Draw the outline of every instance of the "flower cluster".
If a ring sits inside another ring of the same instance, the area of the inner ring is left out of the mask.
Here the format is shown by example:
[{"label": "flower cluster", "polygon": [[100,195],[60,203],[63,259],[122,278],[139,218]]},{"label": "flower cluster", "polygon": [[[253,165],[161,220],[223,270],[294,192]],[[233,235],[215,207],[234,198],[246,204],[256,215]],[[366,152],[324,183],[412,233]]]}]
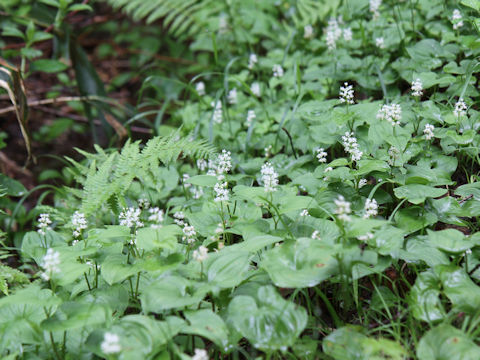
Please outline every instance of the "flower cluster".
[{"label": "flower cluster", "polygon": [[374,235],[372,234],[374,233],[368,232],[364,235],[361,235],[357,237],[358,240],[363,241],[367,241],[371,239],[373,239]]},{"label": "flower cluster", "polygon": [[228,201],[229,199],[229,190],[227,186],[227,182],[219,182],[215,184],[214,189],[216,195],[214,199],[215,202]]},{"label": "flower cluster", "polygon": [[339,219],[346,222],[351,220],[350,216],[349,215],[351,212],[351,203],[345,200],[345,198],[341,195],[339,195],[337,199],[334,202],[336,206],[335,214],[337,215]]},{"label": "flower cluster", "polygon": [[150,208],[149,210],[150,216],[149,214],[148,220],[153,223],[151,226],[153,228],[159,228],[163,226],[161,224],[164,220],[164,211],[157,207],[153,207],[155,208]]},{"label": "flower cluster", "polygon": [[248,127],[250,127],[253,121],[256,117],[256,114],[254,110],[248,110],[247,115],[246,121],[245,124]]},{"label": "flower cluster", "polygon": [[343,86],[340,87],[340,95],[339,99],[341,103],[354,104],[354,93],[353,86],[348,84],[346,81]]},{"label": "flower cluster", "polygon": [[394,103],[390,105],[383,105],[380,109],[377,114],[377,118],[379,119],[386,120],[392,124],[392,126],[395,126],[400,125],[400,122],[402,114],[402,110],[399,104],[394,104]]},{"label": "flower cluster", "polygon": [[367,184],[367,180],[363,178],[361,179],[360,179],[358,183],[358,187],[359,189],[366,185]]},{"label": "flower cluster", "polygon": [[346,132],[342,137],[343,144],[345,152],[349,154],[350,154],[352,162],[353,161],[359,161],[363,155],[363,152],[359,150],[359,148],[356,137],[355,137],[353,132]]},{"label": "flower cluster", "polygon": [[313,36],[313,29],[312,25],[309,24],[304,27],[304,36],[302,36],[306,39],[311,39]]},{"label": "flower cluster", "polygon": [[420,79],[418,78],[412,82],[411,91],[412,89],[412,96],[417,97],[421,97],[423,94],[423,85]]},{"label": "flower cluster", "polygon": [[375,38],[375,45],[380,49],[384,49],[385,46],[384,39],[383,37],[377,37],[379,38]]},{"label": "flower cluster", "polygon": [[283,77],[284,73],[284,70],[282,66],[278,64],[274,64],[272,68],[273,76],[278,78]]},{"label": "flower cluster", "polygon": [[48,281],[54,273],[60,273],[60,268],[58,267],[60,264],[60,252],[56,251],[51,248],[50,247],[47,251],[46,255],[43,257],[41,267],[45,270],[39,275],[41,276],[43,280]]},{"label": "flower cluster", "polygon": [[237,90],[238,89],[234,88],[233,89],[229,91],[227,98],[228,99],[228,103],[232,105],[237,103]]},{"label": "flower cluster", "polygon": [[119,353],[121,350],[120,337],[116,334],[108,332],[104,333],[104,338],[101,344],[101,349],[104,354],[112,354]]},{"label": "flower cluster", "polygon": [[195,249],[192,255],[194,260],[201,262],[202,262],[207,259],[208,255],[208,249],[204,246],[200,246],[196,251]]},{"label": "flower cluster", "polygon": [[184,222],[185,216],[183,212],[182,211],[178,211],[174,213],[173,218],[174,216],[174,221],[177,225],[182,226],[186,223]]},{"label": "flower cluster", "polygon": [[300,212],[300,216],[302,217],[309,216],[309,214],[308,209],[304,209]]},{"label": "flower cluster", "polygon": [[128,207],[130,208],[124,208],[120,214],[119,217],[121,226],[126,226],[130,228],[135,227],[142,227],[144,224],[140,221],[140,217],[141,211],[139,208]]},{"label": "flower cluster", "polygon": [[223,116],[222,105],[221,101],[217,100],[215,103],[215,101],[211,102],[211,106],[213,107],[213,122],[217,123],[218,124],[222,123],[223,119]]},{"label": "flower cluster", "polygon": [[343,37],[345,41],[351,41],[353,37],[353,33],[350,27],[346,27],[348,28],[343,29]]},{"label": "flower cluster", "polygon": [[317,230],[316,230],[312,233],[311,238],[314,239],[321,240],[320,232]]},{"label": "flower cluster", "polygon": [[76,210],[71,219],[72,226],[74,227],[73,234],[74,237],[79,237],[81,234],[82,230],[86,229],[87,227],[87,222],[84,214]]},{"label": "flower cluster", "polygon": [[271,155],[272,146],[270,143],[268,146],[264,148],[264,156],[265,158],[269,158]]},{"label": "flower cluster", "polygon": [[195,241],[196,231],[193,225],[189,225],[189,224],[185,222],[184,224],[183,231],[184,235],[182,238],[183,241],[185,241],[190,244],[191,243]]},{"label": "flower cluster", "polygon": [[336,49],[336,44],[342,35],[342,30],[339,25],[339,21],[338,20],[334,18],[330,18],[328,22],[328,25],[326,29],[326,41],[328,50],[332,51],[332,50]]},{"label": "flower cluster", "polygon": [[44,235],[46,234],[46,230],[51,230],[53,229],[49,226],[52,222],[50,218],[50,215],[46,213],[42,213],[41,215],[40,213],[38,220],[38,224],[37,226],[38,228],[37,232],[42,235]]},{"label": "flower cluster", "polygon": [[192,358],[192,360],[209,360],[207,351],[203,349],[195,349],[195,352]]},{"label": "flower cluster", "polygon": [[466,115],[467,113],[467,106],[465,102],[464,102],[462,98],[461,97],[458,101],[457,103],[456,101],[454,112],[453,110],[454,115],[458,118]]},{"label": "flower cluster", "polygon": [[316,151],[316,156],[319,162],[322,163],[326,163],[327,161],[327,155],[328,155],[324,148],[318,148]]},{"label": "flower cluster", "polygon": [[380,16],[379,9],[382,3],[382,0],[370,0],[369,3],[369,9],[372,14],[374,19],[378,18]]},{"label": "flower cluster", "polygon": [[434,133],[433,131],[435,127],[432,125],[427,123],[423,131],[426,140],[430,140],[434,137]]},{"label": "flower cluster", "polygon": [[464,25],[461,13],[460,12],[458,9],[454,9],[452,16],[453,29],[456,30],[463,26]]},{"label": "flower cluster", "polygon": [[367,199],[364,206],[364,214],[363,218],[367,218],[374,217],[378,214],[378,204],[376,200],[374,199],[368,199],[367,197]]},{"label": "flower cluster", "polygon": [[223,149],[221,154],[218,157],[216,165],[216,170],[217,174],[223,174],[227,173],[231,170],[232,166],[231,159],[231,152],[224,149]]},{"label": "flower cluster", "polygon": [[145,198],[141,198],[137,201],[139,208],[146,209],[148,209],[150,206],[150,201],[147,199]]},{"label": "flower cluster", "polygon": [[251,53],[249,56],[248,69],[253,69],[253,68],[258,61],[257,55],[255,53]]},{"label": "flower cluster", "polygon": [[204,96],[205,94],[205,86],[204,82],[201,81],[196,84],[196,90],[199,96]]},{"label": "flower cluster", "polygon": [[250,88],[252,92],[255,96],[259,97],[261,96],[261,92],[260,85],[258,82],[253,82]]},{"label": "flower cluster", "polygon": [[268,162],[267,162],[263,165],[262,166],[261,171],[262,181],[264,185],[265,191],[266,192],[273,192],[277,190],[278,182],[278,174],[275,170],[272,164]]},{"label": "flower cluster", "polygon": [[388,151],[389,156],[388,163],[390,166],[394,166],[395,165],[395,161],[399,158],[400,152],[396,147],[392,146],[391,146]]},{"label": "flower cluster", "polygon": [[208,165],[207,161],[204,159],[198,159],[196,162],[197,166],[200,171],[205,171]]}]

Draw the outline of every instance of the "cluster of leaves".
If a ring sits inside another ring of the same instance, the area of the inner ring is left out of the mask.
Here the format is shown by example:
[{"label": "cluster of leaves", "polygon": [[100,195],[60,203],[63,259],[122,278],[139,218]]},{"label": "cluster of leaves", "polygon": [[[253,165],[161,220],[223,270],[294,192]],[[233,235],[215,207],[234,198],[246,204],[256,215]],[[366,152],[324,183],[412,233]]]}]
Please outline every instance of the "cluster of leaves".
[{"label": "cluster of leaves", "polygon": [[[216,71],[201,73],[185,86],[193,96],[186,96],[172,112],[169,127],[183,126],[169,137],[154,137],[146,145],[128,141],[121,151],[98,150],[68,169],[80,185],[55,191],[55,206],[38,206],[32,214],[48,213],[53,221],[18,240],[18,250],[32,272],[27,286],[19,273],[0,281],[12,284],[16,291],[0,299],[0,330],[4,334],[0,346],[3,356],[71,357],[203,359],[200,349],[207,349],[209,356],[300,358],[365,359],[479,359],[480,282],[480,184],[478,180],[479,114],[474,105],[479,94],[476,88],[478,1],[379,1],[353,0],[318,7],[314,1],[280,2],[227,2],[212,8],[209,1],[188,2],[186,18],[198,7],[200,15],[184,21],[205,25],[202,11],[206,8],[217,17],[207,30],[194,35],[189,49],[206,55]],[[164,18],[175,35],[183,27],[172,20],[176,13],[168,0],[163,8],[124,6],[138,18]],[[165,85],[159,77],[147,78],[141,91]],[[10,196],[22,196],[17,183],[2,181]],[[411,87],[414,81],[421,83],[421,94],[413,97]],[[381,110],[384,105],[397,106],[394,116]],[[354,96],[347,95],[346,81],[353,85]],[[460,8],[462,27],[452,12]],[[214,155],[212,146],[230,151]],[[139,109],[135,119],[148,116]],[[79,228],[79,211],[85,220]],[[113,337],[116,346],[106,346]]]}]

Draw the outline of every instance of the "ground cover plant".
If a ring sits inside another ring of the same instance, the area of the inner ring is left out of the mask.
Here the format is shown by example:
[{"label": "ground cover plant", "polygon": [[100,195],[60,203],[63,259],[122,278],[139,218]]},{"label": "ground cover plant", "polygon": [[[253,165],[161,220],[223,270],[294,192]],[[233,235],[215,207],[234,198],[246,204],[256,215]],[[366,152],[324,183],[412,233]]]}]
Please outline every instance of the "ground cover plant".
[{"label": "ground cover plant", "polygon": [[[0,86],[4,89],[27,144],[51,140],[64,131],[87,134],[97,143],[62,159],[62,169],[41,169],[38,187],[26,188],[19,180],[0,175],[3,232],[0,271],[0,354],[5,359],[450,359],[480,359],[480,235],[478,221],[480,215],[478,77],[480,1],[405,0],[285,1],[194,1],[144,0],[68,1],[44,0],[34,3],[10,0],[0,7],[5,12]],[[35,72],[54,74],[61,86],[53,87],[45,104],[54,104],[59,95],[69,107],[67,116],[49,125],[29,134],[27,121],[28,93],[20,84],[36,77]],[[117,48],[116,41],[137,50],[127,72],[105,87],[82,46],[82,31],[116,35],[115,40],[96,50],[108,58]],[[138,25],[137,31],[115,19],[78,30],[71,24],[77,15],[92,17],[95,11],[122,11]],[[127,83],[136,84],[134,98],[122,103],[113,93]],[[168,67],[147,50],[166,49],[169,60],[183,56],[184,61]],[[45,56],[35,42],[54,41],[60,50]],[[23,39],[22,47],[10,46],[11,37]],[[91,129],[71,121],[82,116]],[[53,21],[53,29],[38,19],[40,15]],[[9,148],[8,138],[0,146]]]}]

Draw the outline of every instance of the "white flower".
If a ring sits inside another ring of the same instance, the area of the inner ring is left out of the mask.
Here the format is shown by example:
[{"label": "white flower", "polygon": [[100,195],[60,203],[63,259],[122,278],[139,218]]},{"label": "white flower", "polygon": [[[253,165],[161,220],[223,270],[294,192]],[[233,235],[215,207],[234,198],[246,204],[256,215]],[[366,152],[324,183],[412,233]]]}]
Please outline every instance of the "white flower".
[{"label": "white flower", "polygon": [[141,209],[137,208],[129,207],[131,208],[124,208],[120,214],[119,217],[121,226],[126,226],[130,228],[135,227],[141,227],[144,225],[140,220]]},{"label": "white flower", "polygon": [[41,267],[45,270],[39,275],[41,276],[43,280],[48,281],[54,273],[60,273],[60,268],[58,267],[60,264],[60,252],[56,251],[51,248],[49,248],[46,253],[46,255],[42,258],[42,262]]},{"label": "white flower", "polygon": [[273,76],[278,78],[283,77],[284,73],[284,70],[281,65],[277,64],[274,64],[272,68]]},{"label": "white flower", "polygon": [[326,39],[327,47],[329,51],[336,49],[336,43],[342,35],[342,30],[339,25],[339,22],[334,18],[330,18],[329,22],[328,20],[328,25],[326,29]]},{"label": "white flower", "polygon": [[372,234],[374,233],[368,232],[364,235],[361,235],[357,237],[358,240],[363,241],[367,241],[371,239],[373,239],[374,235]]},{"label": "white flower", "polygon": [[363,154],[363,152],[359,150],[359,148],[356,137],[355,137],[353,132],[349,132],[347,131],[342,137],[343,144],[345,151],[346,152],[351,155],[351,160],[354,161],[358,161],[362,158]]},{"label": "white flower", "polygon": [[185,216],[183,212],[182,211],[178,211],[174,213],[173,218],[174,216],[174,221],[177,225],[182,226],[183,226],[185,222],[184,221]]},{"label": "white flower", "polygon": [[196,231],[194,227],[194,226],[187,224],[189,223],[184,223],[184,228],[182,229],[184,234],[184,235],[182,238],[183,241],[185,241],[190,244],[191,243],[195,241],[194,237],[196,236]]},{"label": "white flower", "polygon": [[192,360],[209,360],[207,351],[203,349],[195,349],[195,353],[193,357],[192,356]]},{"label": "white flower", "polygon": [[121,350],[120,337],[116,334],[108,332],[104,333],[104,338],[101,344],[101,349],[104,354],[112,354],[119,353]]},{"label": "white flower", "polygon": [[300,214],[301,217],[309,216],[309,213],[307,209],[303,209]]},{"label": "white flower", "polygon": [[332,167],[327,167],[326,169],[325,167],[324,173],[326,173],[334,170],[333,169]]},{"label": "white flower", "polygon": [[217,100],[219,101],[214,102],[216,101],[211,102],[211,106],[213,107],[213,122],[220,124],[223,120],[223,116],[222,105],[221,101]]},{"label": "white flower", "polygon": [[77,237],[81,235],[82,230],[86,229],[87,227],[87,222],[84,214],[76,210],[71,219],[71,222],[74,228],[73,235],[75,237]]},{"label": "white flower", "polygon": [[231,159],[231,152],[224,149],[223,149],[221,154],[218,156],[216,164],[216,170],[217,174],[222,174],[227,173],[231,170],[232,166]]},{"label": "white flower", "polygon": [[345,198],[341,195],[339,195],[339,196],[334,202],[336,206],[335,214],[338,215],[339,219],[346,222],[351,220],[350,216],[349,215],[351,212],[351,203],[345,200]]},{"label": "white flower", "polygon": [[220,33],[224,33],[228,31],[228,18],[226,14],[221,14],[219,17],[219,31]]},{"label": "white flower", "polygon": [[345,85],[340,87],[340,95],[339,99],[341,103],[354,104],[354,93],[353,86],[348,84],[346,81],[344,84]]},{"label": "white flower", "polygon": [[200,246],[198,249],[193,252],[193,259],[197,261],[202,262],[207,259],[208,255],[208,249],[204,246]]},{"label": "white flower", "polygon": [[392,166],[394,166],[395,162],[399,157],[400,153],[398,149],[396,147],[392,146],[391,146],[388,151],[389,157],[388,164]]},{"label": "white flower", "polygon": [[381,49],[383,49],[385,46],[384,42],[384,38],[382,37],[377,37],[379,38],[375,38],[375,42],[377,47]]},{"label": "white flower", "polygon": [[193,199],[200,199],[204,193],[203,189],[199,187],[192,186],[190,189],[190,191],[192,195]]},{"label": "white flower", "polygon": [[309,24],[304,27],[304,36],[302,36],[306,39],[309,39],[313,37],[313,29],[312,25]]},{"label": "white flower", "polygon": [[38,222],[38,226],[37,224],[38,229],[37,232],[42,235],[44,235],[46,234],[46,230],[51,230],[53,229],[49,226],[52,222],[50,218],[50,215],[46,213],[43,213],[39,215]]},{"label": "white flower", "polygon": [[237,90],[236,88],[232,88],[234,89],[230,90],[227,97],[229,104],[233,104],[232,105],[237,103]]},{"label": "white flower", "polygon": [[418,78],[412,82],[412,87],[411,85],[412,92],[412,96],[419,97],[421,97],[423,93],[423,85],[420,79]]},{"label": "white flower", "polygon": [[207,167],[207,161],[203,159],[198,159],[196,162],[197,166],[200,171],[205,171],[205,170]]},{"label": "white flower", "polygon": [[250,69],[254,69],[253,68],[258,61],[257,55],[255,53],[251,53],[249,56],[248,68]]},{"label": "white flower", "polygon": [[394,104],[394,103],[390,105],[388,105],[384,104],[380,109],[377,114],[377,118],[382,120],[386,120],[392,124],[392,126],[395,126],[400,125],[401,118],[402,114],[402,110],[399,104]]},{"label": "white flower", "polygon": [[205,94],[205,86],[204,82],[201,81],[196,84],[196,90],[199,96],[204,96]]},{"label": "white flower", "polygon": [[364,214],[363,218],[367,218],[374,217],[378,214],[378,205],[375,199],[368,199],[367,197],[367,199],[364,206]]},{"label": "white flower", "polygon": [[345,41],[351,41],[353,37],[353,35],[352,31],[350,27],[343,29],[343,37]]},{"label": "white flower", "polygon": [[466,115],[467,113],[467,106],[465,102],[464,102],[462,98],[461,97],[458,101],[457,103],[456,101],[454,112],[453,110],[454,115],[458,118]]},{"label": "white flower", "polygon": [[382,3],[382,0],[370,0],[369,3],[369,9],[372,14],[374,19],[378,18],[380,16],[379,9]]},{"label": "white flower", "polygon": [[452,16],[453,29],[456,30],[463,26],[464,25],[460,11],[458,9],[454,9]]},{"label": "white flower", "polygon": [[150,207],[150,203],[148,199],[144,198],[139,198],[137,202],[140,209],[141,208],[148,209]]},{"label": "white flower", "polygon": [[318,230],[316,230],[312,233],[311,238],[314,239],[321,240],[320,233]]},{"label": "white flower", "polygon": [[262,179],[263,185],[264,183],[265,192],[273,192],[277,190],[278,182],[278,174],[275,170],[273,166],[268,162],[267,162],[263,165],[262,166],[261,171]]},{"label": "white flower", "polygon": [[150,226],[153,228],[159,228],[163,225],[160,224],[164,221],[164,211],[157,207],[156,207],[148,209],[150,214],[152,214],[148,217],[148,221],[152,222],[154,223]]},{"label": "white flower", "polygon": [[259,97],[261,96],[261,92],[260,85],[258,82],[253,82],[250,89],[255,96]]},{"label": "white flower", "polygon": [[362,178],[359,182],[358,185],[359,190],[361,188],[367,184],[367,180]]},{"label": "white flower", "polygon": [[434,133],[433,131],[435,127],[432,125],[427,123],[423,131],[426,140],[430,140],[434,137]]},{"label": "white flower", "polygon": [[183,187],[187,188],[191,187],[192,184],[188,183],[187,181],[190,177],[190,175],[185,173],[185,174],[182,175],[182,183]]},{"label": "white flower", "polygon": [[250,127],[253,121],[256,117],[256,114],[254,110],[248,110],[247,115],[246,121],[245,124],[248,127]]},{"label": "white flower", "polygon": [[216,234],[220,234],[224,232],[223,224],[221,223],[222,222],[218,223],[216,228],[215,231]]},{"label": "white flower", "polygon": [[264,154],[265,158],[269,158],[271,154],[272,145],[271,144],[269,145],[268,146],[264,148]]},{"label": "white flower", "polygon": [[317,154],[316,155],[317,158],[320,163],[326,163],[327,159],[327,155],[328,155],[324,148],[318,148],[316,151]]},{"label": "white flower", "polygon": [[221,182],[223,183],[216,183],[214,187],[214,190],[216,194],[216,196],[214,200],[215,202],[228,201],[229,199],[229,190],[226,182]]}]

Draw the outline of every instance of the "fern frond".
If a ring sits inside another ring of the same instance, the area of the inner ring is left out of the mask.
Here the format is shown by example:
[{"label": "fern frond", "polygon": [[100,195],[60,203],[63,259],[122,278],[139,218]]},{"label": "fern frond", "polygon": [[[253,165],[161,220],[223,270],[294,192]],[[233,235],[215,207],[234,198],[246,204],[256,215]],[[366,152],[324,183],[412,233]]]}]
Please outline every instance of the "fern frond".
[{"label": "fern frond", "polygon": [[86,214],[89,214],[101,207],[115,192],[115,188],[110,181],[113,164],[113,162],[117,154],[113,152],[105,162],[98,167],[98,172],[96,169],[96,161],[93,161],[91,165],[85,182],[82,203],[82,207],[81,211]]}]

